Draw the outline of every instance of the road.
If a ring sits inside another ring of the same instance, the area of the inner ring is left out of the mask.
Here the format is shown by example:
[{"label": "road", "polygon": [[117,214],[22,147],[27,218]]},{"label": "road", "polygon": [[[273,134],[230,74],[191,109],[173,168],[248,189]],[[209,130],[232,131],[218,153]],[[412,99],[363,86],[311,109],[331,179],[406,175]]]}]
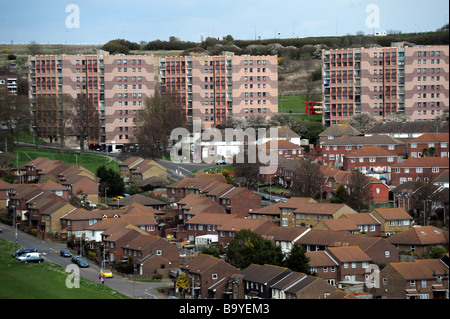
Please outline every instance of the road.
[{"label": "road", "polygon": [[212,167],[216,167],[216,165],[209,164],[181,163],[176,163],[171,161],[158,159],[157,162],[167,168],[169,174],[171,178],[178,180],[185,178],[190,178],[195,177],[193,171],[197,171],[197,173],[202,173],[204,169]]},{"label": "road", "polygon": [[[105,278],[105,284],[111,288],[129,297],[141,299],[167,299],[166,295],[157,292],[155,288],[163,286],[168,286],[172,284],[171,279],[165,279],[161,282],[149,283],[134,282],[117,275],[112,278]],[[64,248],[67,248],[65,244],[59,244],[48,242],[38,239],[34,236],[18,231],[18,244],[27,248],[37,248],[40,253],[42,254],[46,261],[60,265],[65,269],[71,262],[71,258],[64,258],[59,255],[59,251]],[[100,268],[93,263],[89,261],[89,268],[80,268],[80,275],[92,281],[98,282]],[[12,226],[1,224],[3,231],[0,235],[0,237],[13,242],[15,241],[15,232]]]}]

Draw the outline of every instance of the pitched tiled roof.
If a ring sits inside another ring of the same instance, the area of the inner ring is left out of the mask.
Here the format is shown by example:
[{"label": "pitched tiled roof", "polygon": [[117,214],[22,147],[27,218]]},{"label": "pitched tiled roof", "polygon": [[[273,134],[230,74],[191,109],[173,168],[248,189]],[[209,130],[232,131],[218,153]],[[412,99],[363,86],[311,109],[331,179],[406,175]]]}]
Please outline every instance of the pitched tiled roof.
[{"label": "pitched tiled roof", "polygon": [[204,213],[199,213],[186,222],[186,224],[192,224],[213,225],[221,225],[225,223],[231,219],[238,218],[236,215],[223,213],[224,214]]},{"label": "pitched tiled roof", "polygon": [[411,157],[406,160],[402,162],[399,162],[391,166],[394,167],[406,167],[410,168],[423,167],[442,167],[449,168],[449,162],[448,158],[436,157]]},{"label": "pitched tiled roof", "polygon": [[364,134],[362,133],[349,124],[335,124],[325,129],[321,134],[320,132],[319,136],[359,136]]},{"label": "pitched tiled roof", "polygon": [[[348,219],[325,219],[320,221],[320,223],[323,223],[329,230],[342,231],[358,231],[360,230],[358,226],[352,220]],[[351,214],[354,215],[358,215],[356,214]]]},{"label": "pitched tiled roof", "polygon": [[437,134],[433,133],[428,133],[428,132],[416,138],[409,141],[409,143],[439,143],[444,142],[449,143],[449,134],[447,133],[441,133]]},{"label": "pitched tiled roof", "polygon": [[275,226],[275,224],[270,221],[266,220],[247,219],[239,218],[236,218],[225,221],[220,227],[217,228],[218,231],[239,231],[244,229],[248,229],[254,232],[259,233],[266,233],[266,229],[267,230]]},{"label": "pitched tiled roof", "polygon": [[341,146],[350,145],[361,146],[372,145],[376,146],[377,145],[401,145],[405,144],[405,143],[395,138],[385,135],[374,135],[372,136],[346,136],[338,137],[332,140],[328,140],[324,141],[322,145],[326,146],[327,145],[343,145]]},{"label": "pitched tiled roof", "polygon": [[303,147],[295,144],[286,140],[272,140],[268,142],[267,142],[261,146],[263,149],[272,150],[290,150],[295,149],[295,150],[299,149],[303,149]]},{"label": "pitched tiled roof", "polygon": [[351,210],[346,204],[340,203],[342,204],[336,203],[305,203],[295,209],[294,213],[322,214],[320,215],[332,215],[339,211],[340,210],[345,207],[349,208]]},{"label": "pitched tiled roof", "polygon": [[335,266],[339,264],[325,251],[323,250],[321,251],[310,251],[306,252],[306,256],[310,259],[309,264],[310,267],[312,267]]},{"label": "pitched tiled roof", "polygon": [[278,276],[284,273],[288,274],[293,271],[287,268],[278,266],[270,265],[260,265],[252,264],[240,272],[244,275],[244,281],[256,282],[262,284],[266,284]]},{"label": "pitched tiled roof", "polygon": [[327,249],[332,253],[333,257],[337,258],[340,262],[356,262],[371,261],[371,258],[366,254],[363,251],[360,247],[356,246],[348,246],[344,247],[328,247]]},{"label": "pitched tiled roof", "polygon": [[373,217],[373,216],[368,213],[359,213],[357,214],[343,214],[341,218],[345,218],[350,220],[354,222],[357,225],[380,225],[380,223],[376,220]]},{"label": "pitched tiled roof", "polygon": [[384,220],[403,220],[405,219],[410,220],[414,219],[406,212],[406,210],[400,207],[396,208],[377,208],[373,210],[371,214],[376,211]]},{"label": "pitched tiled roof", "polygon": [[423,133],[430,132],[449,133],[449,127],[448,123],[435,122],[431,121],[423,122],[418,122],[380,122],[376,124],[365,133],[368,134],[378,134],[401,133]]},{"label": "pitched tiled roof", "polygon": [[407,230],[394,235],[386,239],[393,244],[419,245],[444,245],[448,243],[449,236],[449,232],[445,230],[442,230],[433,226],[423,226],[419,227],[413,227]]},{"label": "pitched tiled roof", "polygon": [[405,280],[424,280],[428,279],[431,280],[435,279],[435,275],[441,275],[448,274],[448,267],[439,259],[424,259],[422,260],[417,260],[413,262],[403,262],[391,263],[392,267],[396,269]]},{"label": "pitched tiled roof", "polygon": [[382,149],[377,146],[364,146],[360,148],[356,150],[355,150],[344,156],[348,158],[355,157],[369,157],[367,156],[376,157],[390,157],[394,156],[394,154],[384,149]]},{"label": "pitched tiled roof", "polygon": [[317,203],[313,198],[307,197],[291,197],[285,203],[281,203],[280,206],[280,208],[296,208],[301,206],[305,204],[306,203]]}]

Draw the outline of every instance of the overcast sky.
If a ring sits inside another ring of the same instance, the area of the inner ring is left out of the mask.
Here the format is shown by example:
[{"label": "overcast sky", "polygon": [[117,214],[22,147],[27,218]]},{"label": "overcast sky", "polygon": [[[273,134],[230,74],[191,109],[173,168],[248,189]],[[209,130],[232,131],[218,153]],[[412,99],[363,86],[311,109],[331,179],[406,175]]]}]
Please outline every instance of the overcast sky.
[{"label": "overcast sky", "polygon": [[372,1],[354,0],[230,0],[223,1],[211,0],[43,0],[22,0],[2,1],[0,13],[0,43],[27,43],[34,41],[41,43],[79,43],[102,44],[112,39],[123,38],[136,42],[157,40],[168,40],[171,35],[186,41],[201,41],[202,37],[222,37],[229,34],[237,39],[305,37],[354,34],[361,32],[368,34],[379,31],[397,30],[402,33],[435,30],[448,22],[449,5],[447,0],[376,0]]}]

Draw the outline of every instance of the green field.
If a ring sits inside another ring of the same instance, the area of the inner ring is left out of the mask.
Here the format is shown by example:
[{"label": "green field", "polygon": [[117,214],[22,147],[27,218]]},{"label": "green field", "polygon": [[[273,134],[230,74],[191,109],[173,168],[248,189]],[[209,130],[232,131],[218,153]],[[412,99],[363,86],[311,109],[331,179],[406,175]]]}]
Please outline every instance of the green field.
[{"label": "green field", "polygon": [[32,263],[23,264],[11,256],[13,252],[17,250],[19,246],[13,243],[0,238],[0,299],[122,299],[129,298],[105,286],[81,277],[79,288],[74,288],[70,289],[66,287],[66,280],[68,275],[61,266],[51,263],[45,262],[40,264]]},{"label": "green field", "polygon": [[104,165],[108,168],[112,168],[118,171],[118,164],[106,156],[94,154],[83,154],[82,156],[78,153],[74,151],[62,151],[55,149],[47,149],[41,148],[37,149],[32,147],[19,147],[14,150],[14,154],[17,155],[16,159],[13,163],[15,167],[17,165],[22,165],[38,157],[47,157],[53,160],[59,160],[71,166],[76,165],[82,166],[95,173],[99,166]]},{"label": "green field", "polygon": [[294,113],[292,116],[293,117],[312,120],[315,121],[321,121],[323,116],[319,115],[300,115],[295,113],[305,113],[305,109],[306,101],[303,95],[279,95],[278,102],[279,108],[279,113]]}]

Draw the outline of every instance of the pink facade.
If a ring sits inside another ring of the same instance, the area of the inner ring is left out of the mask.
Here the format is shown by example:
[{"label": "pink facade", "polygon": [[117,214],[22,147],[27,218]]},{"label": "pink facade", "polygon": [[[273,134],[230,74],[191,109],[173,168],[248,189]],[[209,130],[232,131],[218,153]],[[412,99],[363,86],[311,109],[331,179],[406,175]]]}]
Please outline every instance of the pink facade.
[{"label": "pink facade", "polygon": [[326,126],[339,123],[357,113],[368,113],[378,119],[382,119],[394,113],[404,114],[414,121],[429,121],[442,114],[443,110],[448,109],[448,97],[449,46],[423,46],[411,47],[394,46],[396,47],[358,48],[323,50],[323,67],[324,83],[322,88],[324,111],[323,121]]}]

